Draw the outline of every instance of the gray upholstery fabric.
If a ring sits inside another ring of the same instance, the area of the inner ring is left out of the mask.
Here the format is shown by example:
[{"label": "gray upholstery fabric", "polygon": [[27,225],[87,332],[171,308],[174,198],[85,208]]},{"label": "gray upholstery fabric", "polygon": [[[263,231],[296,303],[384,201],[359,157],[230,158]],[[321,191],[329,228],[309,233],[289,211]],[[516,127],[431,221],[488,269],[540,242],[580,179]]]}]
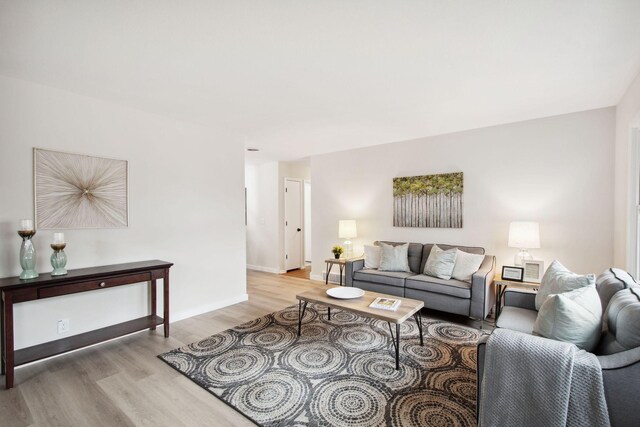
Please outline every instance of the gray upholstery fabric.
[{"label": "gray upholstery fabric", "polygon": [[616,341],[616,336],[607,331],[604,331],[601,336],[598,346],[594,352],[597,355],[610,355],[625,351],[626,349]]},{"label": "gray upholstery fabric", "polygon": [[414,273],[382,271],[373,269],[363,269],[355,272],[353,279],[359,281],[363,281],[399,287],[405,287],[405,279],[414,275]]},{"label": "gray upholstery fabric", "polygon": [[640,411],[636,410],[638,406],[638,399],[640,379],[640,347],[610,356],[597,356],[602,368],[602,372],[606,398],[611,424],[613,426],[640,426]]},{"label": "gray upholstery fabric", "polygon": [[[409,243],[408,254],[408,261],[410,269],[413,273],[417,274],[421,273],[421,263],[422,257],[423,245],[419,243]],[[406,242],[377,241],[373,244],[385,243],[394,246],[405,244]]]},{"label": "gray upholstery fabric", "polygon": [[[460,294],[455,296],[424,290],[405,288],[406,282],[405,278],[398,277],[393,275],[398,273],[384,272],[372,273],[376,270],[364,270],[364,260],[346,261],[346,284],[368,290],[422,300],[427,308],[468,316],[478,319],[486,318],[495,304],[495,287],[493,281],[495,273],[495,257],[486,255],[479,269],[472,277],[470,288],[470,293],[460,289],[449,291]],[[420,275],[433,244],[424,245],[417,243],[410,243],[408,253],[409,264],[411,271],[416,275]],[[455,247],[466,252],[478,254],[484,254],[484,248],[445,245],[437,245],[444,249],[450,249]],[[383,241],[382,243],[397,245],[405,243]],[[463,291],[467,293],[465,297],[461,297]],[[424,252],[427,256],[422,260]],[[382,242],[374,242],[378,245]]]},{"label": "gray upholstery fabric", "polygon": [[504,294],[504,305],[512,307],[519,307],[524,309],[533,310],[535,311],[535,291],[526,289],[507,289]]},{"label": "gray upholstery fabric", "polygon": [[495,287],[493,280],[495,273],[495,266],[496,262],[494,256],[487,255],[481,265],[479,270],[472,275],[471,298],[469,316],[473,318],[484,319],[489,315],[491,308],[495,306]]},{"label": "gray upholstery fabric", "polygon": [[405,297],[421,300],[423,301],[426,308],[436,310],[467,316],[469,315],[470,299],[452,297],[452,296],[428,292],[407,288],[405,288]]},{"label": "gray upholstery fabric", "polygon": [[500,315],[497,322],[496,327],[518,331],[528,334],[532,334],[534,324],[537,317],[537,311],[516,307],[505,306]]},{"label": "gray upholstery fabric", "polygon": [[345,267],[345,286],[353,286],[353,278],[355,272],[364,268],[364,259],[359,259],[351,261],[347,261]]},{"label": "gray upholstery fabric", "polygon": [[[472,247],[451,245],[445,244],[441,244],[437,243],[436,245],[443,250],[448,250],[453,248],[457,248],[462,251],[475,254],[485,255],[485,249],[480,247]],[[424,244],[422,250],[421,258],[421,262],[419,272],[423,272],[427,260],[434,244]]]},{"label": "gray upholstery fabric", "polygon": [[353,286],[364,290],[376,292],[401,297],[405,297],[405,287],[400,287],[381,284],[363,281],[353,280]]},{"label": "gray upholstery fabric", "polygon": [[630,274],[623,270],[615,268],[610,268],[598,276],[596,280],[596,288],[600,296],[603,312],[606,310],[610,300],[618,291],[634,286],[638,286],[638,283],[632,278]]},{"label": "gray upholstery fabric", "polygon": [[424,275],[416,275],[406,279],[406,288],[414,289],[429,292],[431,292],[463,298],[471,298],[471,284],[453,279],[446,280]]},{"label": "gray upholstery fabric", "polygon": [[604,354],[612,354],[619,346],[626,350],[640,346],[640,287],[633,286],[632,288],[622,290],[616,293],[611,299],[604,316],[608,333],[615,337],[615,341],[606,346],[599,347]]}]

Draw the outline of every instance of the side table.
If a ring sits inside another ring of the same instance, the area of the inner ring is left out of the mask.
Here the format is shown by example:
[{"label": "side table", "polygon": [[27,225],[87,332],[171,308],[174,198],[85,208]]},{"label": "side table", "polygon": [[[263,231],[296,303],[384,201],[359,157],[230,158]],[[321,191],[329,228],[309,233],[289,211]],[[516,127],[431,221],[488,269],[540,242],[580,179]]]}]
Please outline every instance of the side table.
[{"label": "side table", "polygon": [[526,282],[520,282],[504,279],[502,279],[501,275],[496,275],[494,281],[496,292],[495,320],[497,321],[502,309],[502,301],[505,292],[508,287],[522,288],[523,289],[533,290],[537,292],[540,286],[540,283]]},{"label": "side table", "polygon": [[333,265],[338,265],[340,270],[340,286],[343,286],[343,280],[342,278],[347,259],[341,259],[330,258],[325,260],[326,266],[327,271],[325,280],[325,284],[328,284],[328,279]]}]

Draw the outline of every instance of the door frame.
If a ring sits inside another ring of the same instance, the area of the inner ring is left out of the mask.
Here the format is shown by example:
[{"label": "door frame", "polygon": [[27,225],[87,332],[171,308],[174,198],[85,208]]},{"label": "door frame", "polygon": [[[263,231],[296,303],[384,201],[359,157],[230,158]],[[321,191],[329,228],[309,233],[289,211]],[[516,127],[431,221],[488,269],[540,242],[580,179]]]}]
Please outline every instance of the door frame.
[{"label": "door frame", "polygon": [[304,219],[304,179],[285,177],[283,183],[283,191],[284,195],[283,202],[283,221],[282,225],[284,228],[283,236],[284,242],[284,252],[282,256],[284,263],[284,270],[289,271],[287,268],[287,258],[289,245],[287,241],[286,231],[287,223],[286,213],[287,195],[288,194],[287,187],[287,181],[294,181],[300,183],[300,193],[299,202],[301,225],[303,228],[300,241],[300,252],[301,264],[298,268],[305,268],[304,251],[304,226],[305,228]]},{"label": "door frame", "polygon": [[630,146],[629,154],[630,164],[628,180],[629,184],[628,205],[629,211],[626,237],[627,251],[626,270],[632,272],[634,277],[638,277],[640,273],[640,229],[639,225],[640,219],[640,112],[630,130]]}]

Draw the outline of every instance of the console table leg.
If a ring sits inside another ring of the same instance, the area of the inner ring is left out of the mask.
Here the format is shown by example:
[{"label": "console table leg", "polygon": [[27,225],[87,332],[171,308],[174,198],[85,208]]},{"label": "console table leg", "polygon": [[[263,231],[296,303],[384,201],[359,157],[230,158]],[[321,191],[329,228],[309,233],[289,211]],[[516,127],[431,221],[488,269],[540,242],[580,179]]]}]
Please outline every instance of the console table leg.
[{"label": "console table leg", "polygon": [[170,322],[169,303],[169,269],[165,269],[164,273],[163,284],[163,288],[164,296],[163,294],[164,301],[163,299],[164,309],[164,336],[168,339],[170,332],[170,325],[169,327]]},{"label": "console table leg", "polygon": [[3,327],[5,343],[4,349],[5,355],[5,375],[6,389],[11,389],[14,385],[14,341],[13,332],[14,334],[13,325],[13,302],[11,293],[4,293],[3,308]]},{"label": "console table leg", "polygon": [[[156,279],[152,279],[149,283],[149,289],[151,310],[151,314],[152,316],[156,316],[157,312],[157,295],[156,297],[157,286]],[[156,324],[154,323],[150,330],[156,330]]]},{"label": "console table leg", "polygon": [[4,309],[4,298],[2,293],[0,293],[0,322],[2,322],[2,327],[0,330],[0,375],[4,375],[6,370],[5,365],[5,355],[4,351],[6,347],[5,342],[5,330]]}]

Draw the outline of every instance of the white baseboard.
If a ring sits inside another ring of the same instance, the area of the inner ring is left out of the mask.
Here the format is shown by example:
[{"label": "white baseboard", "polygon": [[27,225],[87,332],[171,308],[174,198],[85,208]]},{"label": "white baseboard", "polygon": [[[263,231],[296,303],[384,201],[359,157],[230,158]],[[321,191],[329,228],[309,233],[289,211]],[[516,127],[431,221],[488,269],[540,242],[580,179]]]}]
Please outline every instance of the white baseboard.
[{"label": "white baseboard", "polygon": [[264,272],[276,274],[280,274],[286,272],[278,269],[279,268],[275,268],[260,266],[247,264],[246,267],[247,269],[251,270]]},{"label": "white baseboard", "polygon": [[[338,273],[331,273],[329,276],[329,283],[335,284],[338,285],[340,284],[340,274]],[[310,279],[313,280],[325,282],[326,272],[323,272],[321,275],[313,274],[310,275]],[[343,286],[345,283],[345,279],[343,276]]]},{"label": "white baseboard", "polygon": [[203,305],[186,310],[181,311],[176,313],[172,313],[172,318],[169,323],[171,323],[188,318],[212,311],[232,305],[249,300],[248,299],[248,294],[245,293],[235,297],[222,300],[209,304]]}]

